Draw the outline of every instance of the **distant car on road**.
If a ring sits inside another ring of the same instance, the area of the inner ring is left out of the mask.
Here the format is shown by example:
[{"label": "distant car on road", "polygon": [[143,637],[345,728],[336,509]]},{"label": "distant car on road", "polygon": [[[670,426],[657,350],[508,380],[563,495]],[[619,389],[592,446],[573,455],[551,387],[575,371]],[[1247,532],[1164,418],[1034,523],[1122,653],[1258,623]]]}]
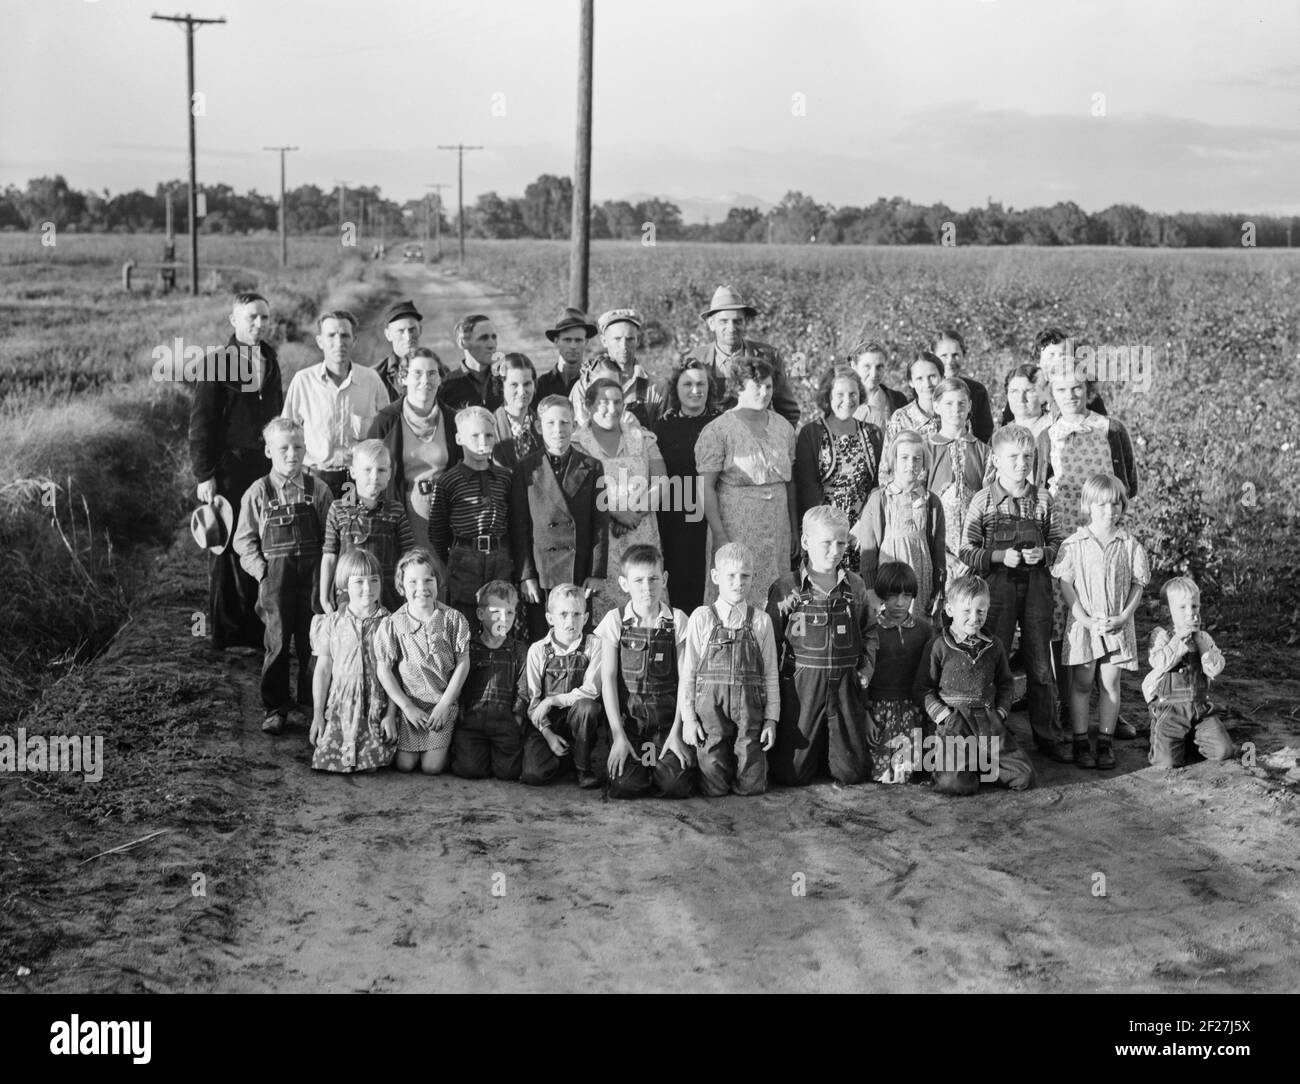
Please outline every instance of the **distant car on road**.
[{"label": "distant car on road", "polygon": [[403,261],[422,261],[424,257],[423,249],[423,245],[406,245],[403,249]]}]

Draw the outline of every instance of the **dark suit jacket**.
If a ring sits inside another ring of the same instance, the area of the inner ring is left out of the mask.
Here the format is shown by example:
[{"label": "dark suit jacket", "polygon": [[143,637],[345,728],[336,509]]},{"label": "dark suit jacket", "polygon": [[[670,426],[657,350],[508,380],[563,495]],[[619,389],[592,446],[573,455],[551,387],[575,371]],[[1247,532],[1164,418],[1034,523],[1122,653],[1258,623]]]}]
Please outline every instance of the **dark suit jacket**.
[{"label": "dark suit jacket", "polygon": [[[261,453],[265,446],[262,430],[267,423],[280,414],[283,408],[284,394],[276,352],[269,344],[262,343],[262,351],[265,373],[262,387],[258,393],[245,391],[240,383],[232,381],[203,381],[196,384],[188,433],[193,477],[199,483],[218,476],[218,484],[230,471],[229,454],[240,451]],[[226,346],[227,350],[239,350],[241,361],[250,350],[232,335]],[[214,365],[210,371],[221,371],[221,367]]]},{"label": "dark suit jacket", "polygon": [[462,368],[451,373],[442,384],[439,397],[441,402],[450,407],[454,412],[472,405],[485,406],[488,410],[493,410],[502,405],[501,396],[494,387],[495,381],[491,372],[487,374],[485,384],[481,387],[476,377],[467,370]]},{"label": "dark suit jacket", "polygon": [[543,399],[551,395],[558,395],[568,398],[573,386],[577,381],[584,366],[579,367],[578,373],[573,380],[566,383],[565,379],[557,362],[556,367],[538,377],[535,395],[532,407],[534,411]]},{"label": "dark suit jacket", "polygon": [[985,443],[989,442],[994,428],[988,392],[986,386],[969,376],[964,375],[960,378],[965,382],[970,390],[971,409],[969,417],[969,424],[973,435]]},{"label": "dark suit jacket", "polygon": [[[774,368],[772,410],[783,416],[794,428],[798,427],[801,412],[789,383],[784,364],[775,348],[768,344],[745,338],[742,343],[738,353],[761,357]],[[736,397],[727,393],[726,378],[718,368],[716,343],[710,343],[692,350],[689,356],[704,363],[710,373],[713,382],[714,402],[720,410],[728,409],[736,404]],[[663,386],[663,402],[669,402],[666,381]]]},{"label": "dark suit jacket", "polygon": [[[392,463],[392,473],[386,494],[389,498],[405,505],[405,483],[403,457],[403,438],[402,413],[405,399],[404,395],[395,402],[380,410],[371,423],[366,439],[381,439],[388,449]],[[440,403],[436,408],[441,412],[448,453],[448,468],[461,461],[464,451],[456,441],[455,412]]]},{"label": "dark suit jacket", "polygon": [[375,371],[381,378],[388,392],[390,403],[398,400],[406,392],[398,380],[400,362],[394,354],[389,353],[374,364]]},{"label": "dark suit jacket", "polygon": [[540,448],[524,457],[515,467],[512,480],[510,526],[512,558],[520,582],[535,578],[547,590],[561,582],[571,582],[581,586],[587,578],[606,577],[608,552],[608,517],[599,498],[603,492],[603,468],[599,460],[572,446],[564,477],[560,481],[566,504],[560,515],[548,520],[534,517],[529,497],[530,490],[541,480],[541,472],[553,471],[544,449]]},{"label": "dark suit jacket", "polygon": [[[824,418],[819,418],[804,425],[798,432],[793,470],[798,521],[802,523],[803,515],[811,508],[824,503],[825,484],[829,479],[821,474],[820,454],[823,441],[830,439]],[[884,433],[872,423],[859,421],[859,431],[866,439],[874,455],[877,473],[870,479],[862,495],[863,503],[878,483]]]}]

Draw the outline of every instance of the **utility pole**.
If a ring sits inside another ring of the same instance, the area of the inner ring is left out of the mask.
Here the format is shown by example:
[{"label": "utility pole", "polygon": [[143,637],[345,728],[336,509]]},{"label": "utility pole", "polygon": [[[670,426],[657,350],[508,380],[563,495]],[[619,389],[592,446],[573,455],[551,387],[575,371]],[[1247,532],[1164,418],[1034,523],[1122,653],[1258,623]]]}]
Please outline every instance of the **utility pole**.
[{"label": "utility pole", "polygon": [[[435,189],[434,200],[434,230],[435,256],[437,260],[441,260],[441,233],[440,229],[441,211],[441,189],[450,186],[444,183],[426,183],[425,187]],[[425,244],[427,248],[429,239],[428,232],[429,215],[428,210],[428,198],[426,195],[426,217]],[[425,261],[429,259],[426,254]]]},{"label": "utility pole", "polygon": [[267,151],[278,151],[280,155],[280,196],[279,221],[281,256],[280,261],[282,267],[287,267],[288,263],[287,250],[287,210],[285,192],[285,153],[298,150],[297,146],[280,146],[276,147],[263,147]]},{"label": "utility pole", "polygon": [[345,220],[345,200],[346,190],[348,182],[339,180],[335,181],[339,194],[339,222],[340,232],[342,231]]},{"label": "utility pole", "polygon": [[588,305],[590,217],[590,189],[592,130],[592,100],[594,0],[580,0],[581,23],[580,28],[577,122],[570,255],[570,304],[585,313]]},{"label": "utility pole", "polygon": [[454,150],[458,152],[458,217],[459,239],[459,263],[463,268],[465,253],[465,234],[463,192],[463,155],[466,150],[473,150],[484,149],[483,146],[458,145],[439,145],[437,149],[444,150]]},{"label": "utility pole", "polygon": [[187,37],[188,98],[187,103],[189,142],[189,184],[188,207],[190,242],[191,292],[194,297],[199,293],[197,232],[196,139],[194,104],[194,30],[197,25],[224,24],[226,18],[209,19],[197,18],[190,15],[163,16],[155,14],[150,19],[185,24]]}]

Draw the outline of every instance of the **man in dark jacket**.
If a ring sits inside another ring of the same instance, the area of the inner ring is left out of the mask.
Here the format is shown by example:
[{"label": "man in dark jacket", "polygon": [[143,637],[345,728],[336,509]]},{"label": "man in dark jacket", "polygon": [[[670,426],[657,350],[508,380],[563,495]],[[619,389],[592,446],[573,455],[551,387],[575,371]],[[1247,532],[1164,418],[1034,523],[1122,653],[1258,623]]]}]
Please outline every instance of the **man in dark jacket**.
[{"label": "man in dark jacket", "polygon": [[418,346],[422,327],[422,316],[410,299],[395,302],[387,311],[383,319],[383,334],[391,347],[391,351],[373,367],[384,382],[391,403],[400,398],[404,391],[399,382],[399,374],[403,363]]},{"label": "man in dark jacket", "polygon": [[[760,357],[773,367],[773,394],[771,408],[798,429],[800,409],[789,383],[785,367],[778,352],[770,345],[744,336],[748,322],[757,316],[757,310],[745,302],[737,290],[729,286],[719,286],[715,292],[709,308],[701,314],[712,334],[712,341],[691,351],[690,356],[702,362],[710,372],[715,398],[720,408],[727,409],[735,405],[736,398],[727,392],[727,377],[732,357],[743,356]],[[662,396],[667,399],[666,386]]]},{"label": "man in dark jacket", "polygon": [[[199,501],[210,504],[219,494],[237,511],[247,487],[270,471],[262,430],[267,423],[281,413],[284,397],[281,374],[274,348],[261,340],[270,328],[270,305],[259,293],[236,294],[229,320],[235,332],[223,349],[210,352],[205,363],[205,378],[196,385],[189,426],[191,464]],[[214,648],[263,650],[263,627],[255,611],[259,586],[242,568],[232,545],[209,557],[210,586],[208,614]]]},{"label": "man in dark jacket", "polygon": [[550,394],[568,396],[582,372],[588,341],[599,333],[597,325],[589,321],[581,310],[571,307],[565,309],[555,326],[544,331],[547,339],[557,347],[556,367],[538,377],[534,403],[539,403]]}]

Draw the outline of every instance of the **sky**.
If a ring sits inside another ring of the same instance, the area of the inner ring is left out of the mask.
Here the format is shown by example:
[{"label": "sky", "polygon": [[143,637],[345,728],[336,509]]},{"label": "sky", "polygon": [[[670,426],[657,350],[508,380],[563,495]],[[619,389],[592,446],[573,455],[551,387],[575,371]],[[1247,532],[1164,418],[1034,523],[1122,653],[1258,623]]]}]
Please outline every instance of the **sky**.
[{"label": "sky", "polygon": [[[961,210],[993,199],[1015,208],[1071,200],[1091,212],[1121,201],[1156,211],[1300,212],[1300,0],[655,0],[595,0],[593,199],[659,194],[724,216],[727,203],[776,202],[789,190],[841,207],[896,195]],[[288,156],[288,185],[372,184],[397,201],[423,196],[427,183],[444,183],[443,200],[455,202],[456,156],[438,144],[483,145],[465,156],[465,202],[488,190],[516,196],[542,172],[573,176],[579,0],[186,0],[182,9],[160,0],[0,0],[7,49],[0,75],[0,186],[60,172],[74,188],[119,192],[187,175],[185,31],[149,15],[185,13],[228,20],[195,32],[199,179],[276,194],[279,162],[264,146],[297,145]]]}]

